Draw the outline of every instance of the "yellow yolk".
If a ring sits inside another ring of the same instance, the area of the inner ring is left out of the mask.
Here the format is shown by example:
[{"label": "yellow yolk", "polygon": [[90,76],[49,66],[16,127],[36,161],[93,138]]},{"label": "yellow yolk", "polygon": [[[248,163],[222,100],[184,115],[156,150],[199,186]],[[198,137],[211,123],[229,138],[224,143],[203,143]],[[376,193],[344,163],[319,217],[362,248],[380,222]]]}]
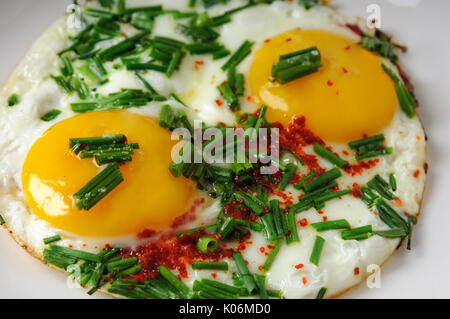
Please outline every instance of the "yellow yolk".
[{"label": "yellow yolk", "polygon": [[[364,134],[373,135],[379,132],[392,121],[397,105],[397,99],[392,81],[386,73],[382,70],[380,61],[377,56],[361,47],[354,41],[346,37],[325,31],[297,29],[284,33],[265,42],[260,50],[256,52],[254,61],[250,71],[250,82],[251,92],[257,103],[268,105],[267,118],[271,121],[277,121],[286,125],[296,116],[305,116],[307,127],[312,130],[315,134],[328,141],[345,142],[361,138]],[[268,80],[273,63],[278,62],[281,55],[308,48],[316,45],[321,54],[323,66],[315,73],[285,84],[273,83]]]},{"label": "yellow yolk", "polygon": [[[162,230],[170,226],[175,218],[188,210],[194,193],[194,186],[185,179],[173,178],[168,169],[171,159],[171,148],[177,141],[172,141],[170,132],[158,126],[157,122],[153,119],[126,111],[113,111],[91,112],[67,119],[51,127],[31,148],[23,166],[22,181],[26,199],[35,215],[58,228],[75,234],[91,236],[111,236],[137,234],[145,229]],[[72,196],[101,171],[93,159],[81,159],[69,149],[69,139],[80,137],[97,137],[106,134],[125,134],[129,143],[138,143],[140,148],[135,150],[131,161],[119,166],[124,179],[122,183],[88,211],[78,209]]]}]

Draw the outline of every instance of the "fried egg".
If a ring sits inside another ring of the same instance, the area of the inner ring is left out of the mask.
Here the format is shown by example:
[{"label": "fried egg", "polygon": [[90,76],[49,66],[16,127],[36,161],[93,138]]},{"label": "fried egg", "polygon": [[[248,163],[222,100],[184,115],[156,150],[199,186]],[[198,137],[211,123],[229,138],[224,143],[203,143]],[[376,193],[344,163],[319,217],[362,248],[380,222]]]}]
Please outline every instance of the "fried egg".
[{"label": "fried egg", "polygon": [[[63,239],[57,244],[98,254],[106,245],[134,248],[144,242],[139,234],[147,230],[163,233],[185,230],[214,222],[221,209],[220,199],[211,198],[190,180],[173,176],[168,169],[177,137],[158,125],[159,112],[164,104],[184,112],[193,120],[201,120],[207,125],[237,125],[236,116],[225,104],[217,86],[227,80],[227,73],[220,69],[229,57],[214,60],[211,55],[187,54],[171,78],[157,71],[148,71],[141,76],[161,95],[169,98],[165,101],[153,101],[144,106],[76,114],[69,105],[79,100],[76,94],[66,95],[49,75],[59,73],[61,66],[57,53],[66,48],[68,37],[77,34],[80,30],[69,28],[65,17],[57,21],[35,43],[0,91],[0,105],[7,105],[8,97],[15,93],[20,97],[18,104],[12,107],[0,107],[0,128],[3,138],[0,142],[0,214],[17,242],[39,259],[43,259],[44,238],[59,234]],[[339,189],[351,189],[354,184],[364,185],[377,174],[388,181],[390,173],[396,177],[397,189],[393,208],[413,216],[419,216],[426,175],[426,145],[424,131],[418,117],[408,118],[399,105],[393,81],[380,66],[384,63],[399,76],[395,66],[388,60],[358,45],[360,38],[345,25],[356,22],[325,6],[318,6],[308,10],[296,3],[276,1],[270,4],[253,6],[233,14],[232,21],[217,28],[220,43],[234,53],[246,39],[254,42],[251,54],[240,63],[236,71],[245,75],[245,90],[240,102],[242,112],[254,113],[264,104],[269,107],[265,118],[270,122],[278,122],[287,127],[295,117],[305,116],[307,128],[317,135],[343,159],[353,163],[354,156],[347,144],[363,137],[384,134],[386,146],[395,149],[392,155],[377,157],[376,165],[357,173],[346,172],[338,180]],[[374,236],[366,240],[343,240],[338,229],[319,233],[326,241],[318,267],[309,261],[317,233],[310,224],[327,220],[346,219],[353,228],[370,224],[376,230],[390,229],[372,208],[353,195],[330,200],[322,210],[311,208],[295,216],[300,242],[282,246],[269,272],[265,272],[267,289],[280,290],[284,298],[315,298],[321,287],[327,287],[326,297],[336,296],[364,281],[370,273],[370,265],[382,265],[399,245],[400,239]],[[81,159],[68,148],[69,138],[101,136],[106,134],[125,134],[129,143],[140,143],[131,161],[119,165],[124,181],[89,211],[77,210],[73,195],[101,170],[93,160]],[[322,56],[323,65],[318,72],[283,85],[269,80],[272,65],[284,54],[307,48],[316,45]],[[108,82],[94,85],[96,94],[103,96],[125,89],[147,89],[131,71],[118,67],[118,60],[104,62],[108,75]],[[243,254],[251,273],[262,273],[261,268],[272,248],[262,232],[252,231]],[[176,31],[179,21],[168,13],[155,18],[151,36],[161,36],[189,43],[190,39]],[[188,277],[182,279],[190,288],[197,279],[214,277],[218,281],[233,285],[232,273],[237,271],[233,262],[227,258],[230,268],[227,272],[187,269]],[[209,16],[216,16],[238,6],[237,1],[208,8]],[[187,11],[187,1],[173,0],[162,3],[165,9]],[[195,211],[195,218],[175,228],[177,218],[190,211]],[[129,0],[126,7],[157,5],[159,1]],[[42,121],[41,117],[54,108],[63,112],[51,122]],[[284,191],[284,196],[296,199],[302,194],[290,184]],[[138,33],[131,25],[123,25],[120,31],[128,37]],[[335,165],[318,156],[318,164],[325,169],[332,169]],[[112,39],[100,43],[99,48],[104,49],[120,40]],[[300,166],[300,176],[308,173],[306,166]],[[285,199],[281,194],[273,194],[271,198]],[[310,145],[304,150],[314,155]],[[77,61],[74,67],[78,68],[83,62]],[[147,59],[148,50],[140,56]],[[172,93],[181,100],[170,97]],[[88,3],[89,7],[100,5]]]}]

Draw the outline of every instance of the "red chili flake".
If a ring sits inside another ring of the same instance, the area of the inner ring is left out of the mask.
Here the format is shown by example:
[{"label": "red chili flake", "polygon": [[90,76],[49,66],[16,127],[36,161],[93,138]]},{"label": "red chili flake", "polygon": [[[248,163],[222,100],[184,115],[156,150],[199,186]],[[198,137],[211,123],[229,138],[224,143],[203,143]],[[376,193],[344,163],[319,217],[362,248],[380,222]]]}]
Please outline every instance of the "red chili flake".
[{"label": "red chili flake", "polygon": [[407,212],[405,211],[404,210],[403,214],[408,217],[409,216],[411,215]]},{"label": "red chili flake", "polygon": [[296,269],[300,269],[304,267],[304,265],[302,264],[298,264],[294,266]]},{"label": "red chili flake", "polygon": [[204,63],[204,61],[199,60],[194,62],[196,63],[194,64],[199,65],[203,65]]},{"label": "red chili flake", "polygon": [[292,41],[292,38],[288,38],[284,41],[288,42]]},{"label": "red chili flake", "polygon": [[302,219],[298,222],[300,226],[305,227],[308,225],[308,220],[305,218]]},{"label": "red chili flake", "polygon": [[195,71],[199,71],[199,66],[198,65],[194,65],[194,67]]},{"label": "red chili flake", "polygon": [[339,95],[341,93],[338,91],[336,91],[336,95]]},{"label": "red chili flake", "polygon": [[394,200],[395,204],[399,206],[403,205],[402,204],[402,202],[400,198],[396,197]]},{"label": "red chili flake", "polygon": [[259,267],[258,265],[258,270],[261,271],[263,270],[261,269],[263,269],[261,265]]},{"label": "red chili flake", "polygon": [[266,246],[270,249],[274,249],[274,246],[272,245],[268,245]]},{"label": "red chili flake", "polygon": [[335,84],[330,80],[328,80],[327,83],[328,86],[332,86]]},{"label": "red chili flake", "polygon": [[270,254],[266,252],[266,253],[263,254],[266,256],[268,256]]},{"label": "red chili flake", "polygon": [[218,107],[220,107],[224,104],[223,103],[220,99],[216,99],[215,101]]},{"label": "red chili flake", "polygon": [[244,260],[247,266],[248,264],[250,263],[246,260]]},{"label": "red chili flake", "polygon": [[73,248],[73,245],[69,244],[71,245],[68,245],[69,248]]},{"label": "red chili flake", "polygon": [[349,154],[349,152],[345,150],[343,150],[342,153],[346,156],[350,155]]},{"label": "red chili flake", "polygon": [[362,197],[362,193],[360,189],[360,185],[357,183],[353,183],[352,188],[352,193],[351,193],[353,196],[357,198],[361,198]]},{"label": "red chili flake", "polygon": [[351,45],[349,45],[345,47],[345,51],[346,49],[347,51],[351,49]]},{"label": "red chili flake", "polygon": [[323,220],[324,222],[328,220],[328,217],[327,216],[323,216]]},{"label": "red chili flake", "polygon": [[324,213],[323,210],[318,210],[317,213],[319,214],[323,214]]},{"label": "red chili flake", "polygon": [[121,32],[121,36],[125,38],[127,38],[127,34],[123,32]]},{"label": "red chili flake", "polygon": [[357,276],[359,275],[360,271],[359,267],[355,267],[357,268],[354,268],[354,275]]},{"label": "red chili flake", "polygon": [[348,70],[344,67],[342,67],[342,71],[346,74],[348,73]]},{"label": "red chili flake", "polygon": [[136,236],[140,239],[149,238],[157,234],[159,232],[151,229],[145,229]]},{"label": "red chili flake", "polygon": [[271,40],[272,39],[268,39],[264,40],[265,43],[269,43]]},{"label": "red chili flake", "polygon": [[82,244],[82,247],[86,247],[88,245],[86,244]]},{"label": "red chili flake", "polygon": [[302,281],[303,285],[305,285],[309,282],[308,281],[306,277],[302,277]]},{"label": "red chili flake", "polygon": [[364,33],[363,32],[360,27],[356,24],[354,24],[346,23],[348,24],[344,25],[356,34],[362,36],[363,36]]},{"label": "red chili flake", "polygon": [[247,99],[248,102],[251,102],[252,100],[252,96],[248,96]]},{"label": "red chili flake", "polygon": [[217,278],[217,274],[215,273],[211,273],[212,278],[216,279]]},{"label": "red chili flake", "polygon": [[379,163],[379,159],[372,159],[374,160],[362,161],[364,162],[359,162],[356,164],[346,166],[344,169],[345,172],[354,176],[357,174],[362,174],[365,169],[370,169],[374,167]]},{"label": "red chili flake", "polygon": [[416,170],[413,175],[415,178],[418,178],[420,174],[420,171],[418,170]]},{"label": "red chili flake", "polygon": [[260,252],[263,253],[265,252],[265,248],[264,247],[260,247]]}]

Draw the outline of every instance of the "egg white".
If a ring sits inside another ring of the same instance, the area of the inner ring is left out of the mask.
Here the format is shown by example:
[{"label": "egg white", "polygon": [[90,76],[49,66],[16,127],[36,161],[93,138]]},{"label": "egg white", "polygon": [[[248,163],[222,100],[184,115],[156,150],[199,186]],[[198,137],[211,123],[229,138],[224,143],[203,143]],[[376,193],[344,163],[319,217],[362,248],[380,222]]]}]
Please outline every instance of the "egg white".
[{"label": "egg white", "polygon": [[[59,244],[94,252],[99,251],[106,243],[133,247],[138,243],[134,237],[112,238],[87,238],[65,233],[35,216],[25,202],[21,181],[22,165],[31,146],[48,128],[58,122],[75,115],[70,108],[70,103],[76,100],[76,96],[66,96],[48,75],[59,73],[60,64],[55,54],[65,48],[68,35],[76,34],[78,30],[68,29],[65,16],[59,20],[39,38],[17,67],[0,91],[0,105],[6,105],[7,98],[13,93],[20,95],[20,103],[12,108],[0,107],[0,177],[0,212],[13,236],[34,255],[42,259],[43,238],[58,234],[64,238]],[[325,285],[328,289],[327,296],[337,295],[365,279],[367,266],[373,264],[382,265],[399,244],[399,239],[386,239],[378,236],[362,241],[343,241],[337,230],[320,233],[326,240],[319,268],[308,262],[316,234],[312,227],[299,227],[300,243],[282,247],[271,269],[267,274],[267,288],[281,290],[285,298],[314,298],[320,288]],[[167,96],[171,93],[177,93],[189,107],[185,107],[173,99],[163,102],[153,102],[146,106],[128,110],[157,119],[161,105],[169,104],[186,112],[194,119],[200,119],[211,125],[223,122],[230,125],[235,124],[235,115],[224,106],[218,107],[214,102],[219,96],[216,86],[226,79],[226,75],[220,68],[227,58],[215,61],[208,55],[186,56],[171,80],[159,73],[151,71],[145,74],[146,80],[161,94]],[[425,135],[419,118],[408,119],[398,106],[397,111],[391,123],[382,132],[386,138],[386,145],[394,148],[394,155],[380,158],[378,165],[360,175],[352,176],[345,174],[339,180],[340,188],[346,188],[355,183],[364,184],[377,173],[386,178],[391,173],[395,174],[398,186],[397,194],[403,204],[394,208],[415,215],[419,214],[425,182],[424,164],[426,160]],[[255,41],[253,52],[259,48],[266,39],[295,28],[329,30],[357,40],[356,36],[343,25],[347,22],[355,22],[326,7],[315,8],[308,11],[294,3],[276,2],[270,5],[261,5],[241,11],[233,16],[233,21],[219,28],[220,42],[232,51],[236,50],[245,39]],[[351,196],[346,196],[341,200],[331,200],[323,210],[329,221],[344,218],[354,227],[372,224],[375,229],[387,229],[386,225],[360,200]],[[144,89],[132,73],[112,68],[113,63],[106,63],[110,82],[98,88],[98,93],[106,95],[124,88]],[[260,247],[268,245],[262,233],[252,233],[251,243],[243,253],[251,272],[258,272],[258,267],[264,263],[266,256],[260,252]],[[177,21],[169,14],[156,19],[153,35],[160,35],[186,41],[184,37],[175,31]],[[199,209],[196,221],[184,227],[189,228],[214,220],[219,210],[219,200],[208,199],[205,205]],[[313,208],[296,216],[297,220],[305,218],[311,223],[322,221],[322,217]],[[54,108],[62,109],[63,113],[52,122],[42,122],[39,117]],[[173,0],[164,4],[165,8],[186,11],[186,0]],[[189,271],[188,285],[197,279],[210,277],[211,271]],[[217,272],[217,279],[226,283],[231,283],[231,274],[234,270],[234,263],[230,262],[230,272]],[[247,81],[252,59],[251,55],[239,65],[238,72],[245,73]],[[239,1],[234,1],[230,4],[217,6],[212,9],[213,16],[238,5]],[[158,4],[159,1],[132,0],[127,2],[129,6]],[[242,98],[241,105],[244,111],[252,112],[257,109],[255,105]],[[329,143],[339,153],[345,146],[341,144]],[[331,164],[319,158],[321,167],[332,168]],[[299,193],[290,186],[285,190],[292,193],[295,198]],[[193,65],[200,60],[204,62],[196,72]],[[353,271],[357,266],[362,272],[356,276]],[[296,264],[304,264],[304,268],[296,269]],[[417,178],[413,176],[416,170],[421,172]],[[124,27],[124,32],[128,34],[132,32]],[[307,285],[303,284],[303,277],[307,278]],[[101,43],[105,47],[112,43]],[[388,60],[379,59],[389,65]],[[198,194],[206,198],[207,194]]]}]

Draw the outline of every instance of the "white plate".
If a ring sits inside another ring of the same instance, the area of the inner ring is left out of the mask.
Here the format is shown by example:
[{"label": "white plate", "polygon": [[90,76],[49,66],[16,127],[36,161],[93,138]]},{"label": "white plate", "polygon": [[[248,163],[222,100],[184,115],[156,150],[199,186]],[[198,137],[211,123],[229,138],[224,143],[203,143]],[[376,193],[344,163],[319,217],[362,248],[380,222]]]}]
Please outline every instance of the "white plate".
[{"label": "white plate", "polygon": [[[448,35],[450,24],[448,17],[450,10],[450,0],[334,0],[331,4],[350,16],[368,17],[366,10],[369,4],[378,4],[381,9],[381,17],[382,29],[390,33],[397,39],[407,44],[411,50],[400,59],[416,87],[416,93],[421,103],[420,113],[428,135],[428,160],[430,168],[428,178],[426,194],[421,217],[414,231],[413,250],[407,252],[403,246],[387,263],[381,270],[381,287],[369,289],[364,283],[358,288],[343,296],[347,298],[450,298],[449,284],[450,256],[448,252],[450,240],[450,213],[449,209],[450,181],[450,168],[446,165],[450,156],[450,60],[450,41]],[[5,230],[0,230],[0,298],[88,298],[84,290],[68,287],[65,275],[49,268],[30,256],[13,241]],[[10,0],[0,2],[0,82],[4,82],[14,67],[34,41],[51,23],[64,13],[71,1],[51,0]]]}]

